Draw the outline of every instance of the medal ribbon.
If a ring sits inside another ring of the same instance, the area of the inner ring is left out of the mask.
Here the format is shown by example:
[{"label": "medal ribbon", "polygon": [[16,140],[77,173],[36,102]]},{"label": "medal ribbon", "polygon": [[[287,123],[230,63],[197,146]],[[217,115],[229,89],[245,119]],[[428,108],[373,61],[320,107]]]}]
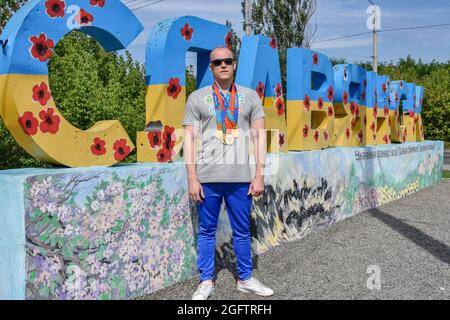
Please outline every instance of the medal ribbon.
[{"label": "medal ribbon", "polygon": [[237,92],[236,87],[234,83],[232,85],[232,90],[231,95],[230,102],[224,97],[223,93],[219,90],[218,86],[215,82],[213,85],[213,94],[215,106],[216,116],[216,120],[218,128],[222,130],[225,134],[227,129],[236,129],[237,127],[238,109],[236,106],[237,98],[236,100]]}]

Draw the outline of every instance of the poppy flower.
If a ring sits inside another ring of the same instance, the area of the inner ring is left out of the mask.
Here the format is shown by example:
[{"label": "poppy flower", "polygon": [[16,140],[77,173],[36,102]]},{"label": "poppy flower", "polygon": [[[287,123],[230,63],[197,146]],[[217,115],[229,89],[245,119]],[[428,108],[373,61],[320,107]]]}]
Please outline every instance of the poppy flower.
[{"label": "poppy flower", "polygon": [[225,37],[225,42],[227,45],[228,49],[230,49],[231,51],[232,47],[232,37],[233,37],[231,32],[228,32]]},{"label": "poppy flower", "polygon": [[97,137],[93,141],[93,145],[91,145],[91,151],[94,155],[99,156],[105,154],[106,152],[105,144],[106,142]]},{"label": "poppy flower", "polygon": [[378,114],[378,110],[377,106],[374,106],[373,110],[373,114],[376,119]]},{"label": "poppy flower", "polygon": [[194,29],[191,27],[190,27],[188,23],[185,23],[184,27],[180,30],[181,34],[184,38],[186,41],[191,40],[191,39],[193,35]]},{"label": "poppy flower", "polygon": [[361,96],[361,100],[364,101],[365,101],[366,96],[365,91],[362,91]]},{"label": "poppy flower", "polygon": [[350,129],[348,128],[346,128],[345,135],[348,140],[350,137]]},{"label": "poppy flower", "polygon": [[91,25],[94,20],[94,16],[83,9],[80,9],[79,13],[76,17],[76,19],[77,23],[81,26],[87,26]]},{"label": "poppy flower", "polygon": [[410,117],[413,118],[414,118],[414,114],[415,116],[414,111],[410,111],[409,114]]},{"label": "poppy flower", "polygon": [[49,100],[50,100],[51,96],[50,92],[49,92],[47,84],[43,82],[39,85],[35,85],[32,90],[33,92],[33,98],[32,96],[33,101],[40,102],[41,106],[45,106]]},{"label": "poppy flower", "polygon": [[370,126],[370,129],[373,131],[375,131],[375,122],[372,122]]},{"label": "poppy flower", "polygon": [[385,104],[384,109],[384,115],[387,117],[389,114],[389,110],[387,106]]},{"label": "poppy flower", "polygon": [[355,104],[355,114],[358,118],[359,114],[360,109],[358,104],[356,102]]},{"label": "poppy flower", "polygon": [[374,141],[376,141],[377,137],[376,133],[372,133],[374,134],[372,136]]},{"label": "poppy flower", "polygon": [[306,95],[303,102],[305,110],[309,111],[310,109],[310,99],[308,95]]},{"label": "poppy flower", "polygon": [[351,114],[355,114],[356,110],[356,103],[353,101],[352,100],[350,107]]},{"label": "poppy flower", "polygon": [[318,65],[318,55],[319,54],[315,53],[312,55],[313,63],[314,65]]},{"label": "poppy flower", "polygon": [[334,111],[332,106],[329,106],[328,109],[328,117],[332,117],[334,115]]},{"label": "poppy flower", "polygon": [[303,129],[303,136],[305,139],[308,135],[309,131],[309,127],[306,123]]},{"label": "poppy flower", "polygon": [[284,106],[284,102],[282,98],[278,98],[276,104],[277,112],[279,116],[283,115],[285,110]]},{"label": "poppy flower", "polygon": [[165,162],[172,161],[172,151],[168,149],[163,148],[159,150],[157,154],[157,158],[158,162],[162,162],[161,163]]},{"label": "poppy flower", "polygon": [[384,134],[383,140],[385,143],[386,144],[390,143],[389,142],[389,138],[387,134],[385,136]]},{"label": "poppy flower", "polygon": [[260,99],[264,98],[265,88],[263,83],[262,82],[258,82],[258,84],[256,88],[256,93],[257,91],[259,98],[260,96]]},{"label": "poppy flower", "polygon": [[346,91],[344,91],[342,98],[343,104],[347,104],[348,102],[348,92]]},{"label": "poppy flower", "polygon": [[117,161],[121,161],[125,158],[127,157],[131,150],[130,146],[127,145],[127,140],[125,139],[119,139],[114,143],[113,148],[115,151],[114,157]]},{"label": "poppy flower", "polygon": [[105,3],[106,0],[90,0],[90,4],[93,6],[99,5],[97,6],[101,7],[104,7]]},{"label": "poppy flower", "polygon": [[325,131],[324,134],[324,140],[327,141],[328,141],[329,135],[328,131]]},{"label": "poppy flower", "polygon": [[331,85],[328,89],[328,100],[332,102],[334,98],[334,90],[332,86]]},{"label": "poppy flower", "polygon": [[277,41],[275,37],[272,37],[270,43],[270,47],[274,49],[278,48],[277,47]]},{"label": "poppy flower", "polygon": [[180,81],[179,78],[170,78],[169,80],[169,84],[167,90],[168,95],[174,99],[176,99],[181,91]]},{"label": "poppy flower", "polygon": [[351,128],[354,129],[356,125],[357,121],[355,117],[353,120],[352,118],[351,124]]},{"label": "poppy flower", "polygon": [[323,99],[324,98],[320,97],[318,99],[318,107],[320,111],[322,109],[324,105],[323,103]]},{"label": "poppy flower", "polygon": [[320,135],[318,130],[315,130],[314,135],[314,139],[317,143],[319,139],[319,137]]},{"label": "poppy flower", "polygon": [[52,50],[54,47],[54,41],[51,39],[46,37],[45,33],[42,33],[38,36],[40,37],[32,36],[28,39],[32,43],[32,47],[30,49],[31,54],[33,58],[40,60],[42,62],[46,61],[51,57],[53,52]]},{"label": "poppy flower", "polygon": [[367,86],[367,80],[364,80],[363,83],[364,88],[368,87]]},{"label": "poppy flower", "polygon": [[395,92],[395,103],[398,103],[398,94],[399,93]]},{"label": "poppy flower", "polygon": [[382,86],[382,90],[385,94],[387,90],[387,87],[385,83],[383,83]]},{"label": "poppy flower", "polygon": [[33,116],[32,112],[26,111],[22,116],[18,118],[18,122],[22,128],[25,134],[30,135],[34,135],[37,133],[38,127],[38,119],[37,119]]},{"label": "poppy flower", "polygon": [[161,131],[152,131],[148,133],[148,137],[151,148],[155,148],[161,146],[162,140],[162,136]]},{"label": "poppy flower", "polygon": [[58,17],[64,17],[65,11],[64,13],[65,7],[65,2],[60,0],[49,0],[45,2],[46,11],[49,17],[53,18]]},{"label": "poppy flower", "polygon": [[164,128],[164,131],[162,135],[163,141],[163,145],[164,149],[172,150],[175,144],[176,139],[174,133],[174,127],[170,127],[166,125]]},{"label": "poppy flower", "polygon": [[59,130],[60,118],[59,116],[55,115],[54,114],[54,109],[52,108],[48,108],[47,111],[43,110],[39,113],[39,116],[42,121],[39,126],[42,133],[47,133],[55,134]]},{"label": "poppy flower", "polygon": [[357,135],[358,139],[358,140],[361,144],[363,140],[363,134],[362,130],[360,130]]},{"label": "poppy flower", "polygon": [[285,145],[285,134],[283,133],[279,133],[279,135],[278,144],[280,149],[284,147],[283,146]]},{"label": "poppy flower", "polygon": [[279,82],[275,88],[276,97],[280,97],[283,93],[281,84]]}]

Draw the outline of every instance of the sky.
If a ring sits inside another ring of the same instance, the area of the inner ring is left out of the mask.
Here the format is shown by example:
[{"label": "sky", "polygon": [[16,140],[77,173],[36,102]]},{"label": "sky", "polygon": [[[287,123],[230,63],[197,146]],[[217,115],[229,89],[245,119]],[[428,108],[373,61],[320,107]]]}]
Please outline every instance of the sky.
[{"label": "sky", "polygon": [[[312,41],[312,49],[323,53],[330,57],[344,58],[349,62],[371,61],[373,53],[373,43],[372,34],[331,41],[319,42],[321,41],[348,35],[370,31],[367,26],[369,15],[366,11],[370,4],[368,0],[317,0],[317,9],[311,20],[311,25],[316,27],[316,31]],[[165,0],[134,12],[146,29],[127,48],[136,60],[144,63],[145,57],[145,46],[151,30],[161,19],[190,15],[224,24],[228,20],[232,22],[232,27],[240,37],[244,34],[242,24],[241,0]],[[437,61],[446,62],[450,60],[450,26],[443,27],[379,33],[379,62],[385,62],[396,61],[409,55],[416,59],[420,58],[425,62]],[[381,21],[381,30],[386,29],[423,26],[450,23],[450,0],[371,0],[380,7]],[[132,2],[127,5],[131,8],[140,7],[138,0],[134,6]],[[195,57],[188,56],[188,62]],[[126,3],[133,0],[122,0]]]}]

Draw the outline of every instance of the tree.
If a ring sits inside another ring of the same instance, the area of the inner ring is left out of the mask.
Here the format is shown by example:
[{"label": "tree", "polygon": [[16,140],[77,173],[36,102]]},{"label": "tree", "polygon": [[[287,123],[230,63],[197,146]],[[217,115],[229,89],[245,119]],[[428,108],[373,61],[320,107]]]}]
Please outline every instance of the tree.
[{"label": "tree", "polygon": [[[286,71],[287,49],[293,47],[304,47],[309,48],[311,40],[317,27],[311,27],[309,22],[316,9],[316,0],[257,0],[252,2],[252,26],[255,34],[263,34],[270,37],[275,38],[279,49],[281,75],[283,87],[286,88]],[[245,15],[245,8],[244,1],[242,1],[242,11]]]},{"label": "tree", "polygon": [[0,3],[0,35],[3,31],[3,29],[15,11],[16,12],[25,2],[26,4],[26,0],[1,0]]}]

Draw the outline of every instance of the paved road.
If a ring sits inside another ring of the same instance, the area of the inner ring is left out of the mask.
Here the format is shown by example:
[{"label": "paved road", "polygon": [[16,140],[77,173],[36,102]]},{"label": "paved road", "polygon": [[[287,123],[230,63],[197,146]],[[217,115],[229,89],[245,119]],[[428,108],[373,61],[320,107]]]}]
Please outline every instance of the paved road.
[{"label": "paved road", "polygon": [[[300,240],[277,247],[255,259],[255,276],[275,290],[275,299],[450,299],[450,178],[441,184],[431,187],[413,195],[375,209],[361,213],[334,225],[327,230],[310,235]],[[218,273],[217,286],[212,299],[258,299],[259,297],[238,292],[233,285],[233,277],[229,270],[222,270]],[[197,284],[197,279],[188,281],[146,296],[145,299],[189,299]],[[380,268],[381,289],[368,290],[367,281],[370,275],[366,273],[370,265],[376,265]]]}]

